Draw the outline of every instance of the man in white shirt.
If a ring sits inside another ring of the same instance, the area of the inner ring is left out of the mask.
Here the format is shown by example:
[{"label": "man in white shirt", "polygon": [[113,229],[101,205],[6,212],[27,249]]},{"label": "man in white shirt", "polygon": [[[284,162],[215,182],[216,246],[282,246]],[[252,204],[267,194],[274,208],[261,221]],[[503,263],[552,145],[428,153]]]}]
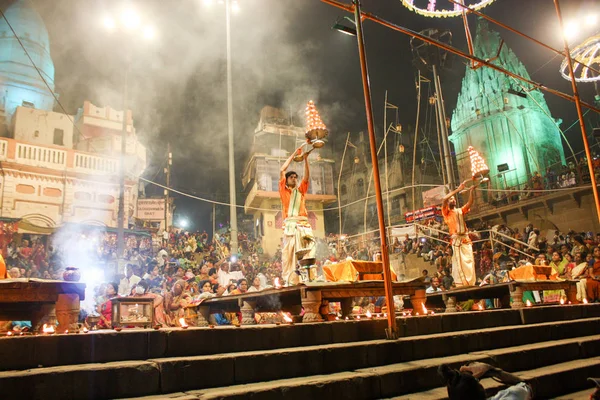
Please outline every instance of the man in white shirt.
[{"label": "man in white shirt", "polygon": [[169,239],[169,232],[165,229],[162,234],[162,238],[163,246],[167,246]]},{"label": "man in white shirt", "polygon": [[133,268],[132,264],[127,264],[124,271],[125,277],[120,281],[118,290],[118,294],[122,296],[127,296],[131,295],[131,291],[134,286],[142,280],[139,276],[134,275]]},{"label": "man in white shirt", "polygon": [[434,276],[435,277],[432,277],[430,281],[431,285],[426,289],[426,293],[430,293],[441,292],[442,290],[440,287],[440,281],[438,277]]},{"label": "man in white shirt", "polygon": [[218,274],[218,282],[220,286],[227,287],[230,283],[232,280],[237,281],[236,276],[236,274],[234,274],[229,271],[230,267],[229,262],[224,261],[226,262],[223,262],[217,274]]}]

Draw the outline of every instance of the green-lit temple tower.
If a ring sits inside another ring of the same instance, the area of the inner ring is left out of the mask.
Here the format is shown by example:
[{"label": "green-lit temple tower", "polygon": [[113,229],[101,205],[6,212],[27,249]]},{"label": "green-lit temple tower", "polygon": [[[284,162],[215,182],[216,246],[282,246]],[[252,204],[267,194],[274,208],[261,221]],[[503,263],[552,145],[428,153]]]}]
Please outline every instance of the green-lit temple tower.
[{"label": "green-lit temple tower", "polygon": [[[561,121],[552,118],[543,95],[539,90],[528,87],[511,77],[486,67],[473,69],[468,65],[451,122],[452,134],[449,138],[454,145],[460,179],[464,180],[471,176],[470,161],[467,151],[468,146],[472,145],[485,159],[490,169],[491,187],[500,188],[526,183],[535,171],[543,175],[548,166],[560,167],[565,159],[558,125]],[[487,59],[500,66],[528,79],[530,75],[511,49],[504,45],[498,54],[501,43],[500,35],[489,28],[487,21],[479,19],[474,44],[476,56]],[[498,166],[504,164],[508,171],[501,174]]]}]

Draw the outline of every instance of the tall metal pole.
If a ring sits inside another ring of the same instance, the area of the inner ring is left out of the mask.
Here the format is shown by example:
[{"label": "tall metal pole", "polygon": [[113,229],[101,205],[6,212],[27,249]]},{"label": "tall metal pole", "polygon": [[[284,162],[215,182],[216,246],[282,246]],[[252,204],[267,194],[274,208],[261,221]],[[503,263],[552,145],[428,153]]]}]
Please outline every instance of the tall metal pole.
[{"label": "tall metal pole", "polygon": [[234,146],[233,108],[232,89],[232,77],[231,54],[231,33],[230,24],[231,0],[226,0],[226,13],[227,69],[227,91],[228,113],[228,138],[229,160],[229,180],[230,202],[230,228],[231,226],[230,255],[238,254],[238,238],[237,215],[236,190],[235,173]]},{"label": "tall metal pole", "polygon": [[[170,188],[170,179],[172,160],[172,155],[170,143],[167,143],[167,155],[168,157],[167,162],[167,166],[165,169],[166,180],[166,184],[167,188]],[[165,230],[169,231],[168,230],[169,224],[168,225],[169,205],[169,190],[165,188],[164,192],[165,198]]]},{"label": "tall metal pole", "polygon": [[[565,52],[569,69],[569,73],[576,107],[578,115],[582,136],[590,177],[598,221],[600,222],[600,199],[592,161],[592,157],[587,136],[586,128],[583,116],[579,94],[573,68],[573,64],[567,40],[563,32],[563,37]],[[559,21],[560,31],[564,32],[563,22],[559,2],[559,0],[554,0],[557,16]]]},{"label": "tall metal pole", "polygon": [[451,160],[450,147],[448,141],[448,137],[447,130],[444,107],[441,91],[441,85],[438,78],[436,65],[432,65],[434,82],[436,92],[437,108],[438,117],[444,155],[444,161],[447,178],[447,181],[450,187],[450,190],[454,190],[455,186]]},{"label": "tall metal pole", "polygon": [[417,209],[416,202],[415,174],[416,164],[417,146],[417,142],[419,123],[420,114],[421,92],[421,80],[420,69],[418,72],[417,101],[417,113],[416,118],[414,139],[413,150],[412,178],[412,209],[413,211]]},{"label": "tall metal pole", "polygon": [[337,188],[338,198],[338,213],[339,227],[338,246],[339,248],[339,238],[342,234],[342,221],[341,200],[340,185],[341,181],[341,177],[343,170],[345,156],[350,136],[350,132],[348,132],[346,141],[341,162],[339,175],[338,176]]},{"label": "tall metal pole", "polygon": [[375,185],[375,194],[377,206],[378,222],[380,234],[385,293],[386,300],[388,311],[387,315],[388,327],[386,331],[386,335],[388,339],[395,339],[399,336],[395,318],[395,310],[393,296],[388,248],[383,205],[379,172],[372,106],[370,86],[362,26],[362,23],[359,0],[353,0],[355,22],[357,30],[357,41],[360,61],[366,113],[369,136],[369,140],[373,171],[373,178]]},{"label": "tall metal pole", "polygon": [[128,82],[129,64],[129,55],[125,54],[126,59],[124,71],[123,94],[123,112],[121,138],[121,148],[119,170],[119,189],[117,223],[117,258],[121,259],[124,254],[125,245],[124,238],[124,222],[125,218],[124,213],[125,204],[124,200],[125,194],[125,169],[126,147],[127,125]]},{"label": "tall metal pole", "polygon": [[384,108],[384,124],[383,128],[384,136],[384,171],[386,186],[386,212],[387,220],[390,221],[390,211],[389,190],[388,164],[387,143],[387,135],[388,131],[387,122],[387,111],[388,107],[387,94],[387,90],[385,91]]},{"label": "tall metal pole", "polygon": [[439,78],[439,74],[437,78],[438,83],[440,107],[442,119],[443,129],[443,137],[448,150],[445,159],[447,172],[449,176],[449,182],[452,188],[456,187],[455,179],[454,174],[454,163],[452,157],[450,144],[449,139],[447,120],[445,108],[445,104],[443,94],[440,77]]}]

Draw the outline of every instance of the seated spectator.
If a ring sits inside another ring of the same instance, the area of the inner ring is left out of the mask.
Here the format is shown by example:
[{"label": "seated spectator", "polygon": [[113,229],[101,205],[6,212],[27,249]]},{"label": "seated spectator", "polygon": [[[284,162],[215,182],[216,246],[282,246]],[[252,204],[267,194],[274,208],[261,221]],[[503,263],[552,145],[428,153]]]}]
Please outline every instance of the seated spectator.
[{"label": "seated spectator", "polygon": [[596,246],[593,251],[594,265],[588,268],[588,273],[586,281],[586,290],[587,298],[589,302],[600,302],[600,246]]},{"label": "seated spectator", "polygon": [[136,286],[134,292],[133,297],[152,298],[153,302],[154,314],[153,325],[167,326],[167,320],[164,308],[164,298],[157,294],[149,292],[150,286],[149,282],[145,280],[141,280]]},{"label": "seated spectator", "polygon": [[248,287],[248,292],[251,292],[263,290],[264,288],[261,284],[261,279],[257,276],[256,276],[253,281],[252,285],[249,289]]},{"label": "seated spectator", "polygon": [[203,280],[198,284],[200,291],[200,293],[199,298],[202,299],[206,298],[215,297],[216,295],[213,291],[213,286],[210,281],[211,280]]},{"label": "seated spectator", "polygon": [[243,278],[239,280],[237,284],[237,288],[230,292],[229,294],[232,295],[243,294],[247,292],[248,290],[248,284],[247,279]]},{"label": "seated spectator", "polygon": [[98,305],[96,311],[100,314],[100,319],[98,323],[98,328],[110,329],[112,326],[112,304],[111,300],[116,297],[118,297],[118,288],[119,286],[115,283],[110,282],[106,284],[105,295],[105,299],[106,299],[103,303]]},{"label": "seated spectator", "polygon": [[188,292],[185,291],[186,283],[184,280],[177,280],[169,293],[168,291],[165,296],[165,309],[167,313],[167,321],[171,326],[177,323],[178,318],[184,317],[184,308],[188,305],[191,298]]},{"label": "seated spectator", "polygon": [[430,293],[441,292],[442,290],[440,287],[440,282],[439,278],[435,277],[432,277],[430,281],[431,285],[426,289],[426,293]]},{"label": "seated spectator", "polygon": [[425,270],[422,271],[422,276],[421,278],[425,283],[429,283],[431,279],[428,274],[428,270],[423,269]]}]

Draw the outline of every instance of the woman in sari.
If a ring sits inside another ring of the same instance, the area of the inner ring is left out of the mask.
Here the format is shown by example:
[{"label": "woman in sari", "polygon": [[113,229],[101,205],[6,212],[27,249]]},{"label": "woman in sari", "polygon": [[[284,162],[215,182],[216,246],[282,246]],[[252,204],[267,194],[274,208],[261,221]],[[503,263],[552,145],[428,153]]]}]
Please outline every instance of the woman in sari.
[{"label": "woman in sari", "polygon": [[154,311],[153,325],[158,325],[167,326],[167,319],[164,308],[164,298],[157,294],[149,292],[149,282],[145,280],[141,280],[135,287],[133,297],[152,298]]},{"label": "woman in sari", "polygon": [[97,306],[97,311],[100,315],[100,319],[98,323],[98,328],[105,329],[110,329],[112,326],[112,299],[118,296],[118,284],[111,282],[106,284],[105,295],[106,300],[101,304]]},{"label": "woman in sari", "polygon": [[186,282],[180,279],[175,282],[170,292],[167,292],[165,296],[165,307],[167,314],[167,321],[171,326],[175,325],[178,319],[184,317],[184,309],[191,299],[190,295],[185,290],[186,286]]}]

